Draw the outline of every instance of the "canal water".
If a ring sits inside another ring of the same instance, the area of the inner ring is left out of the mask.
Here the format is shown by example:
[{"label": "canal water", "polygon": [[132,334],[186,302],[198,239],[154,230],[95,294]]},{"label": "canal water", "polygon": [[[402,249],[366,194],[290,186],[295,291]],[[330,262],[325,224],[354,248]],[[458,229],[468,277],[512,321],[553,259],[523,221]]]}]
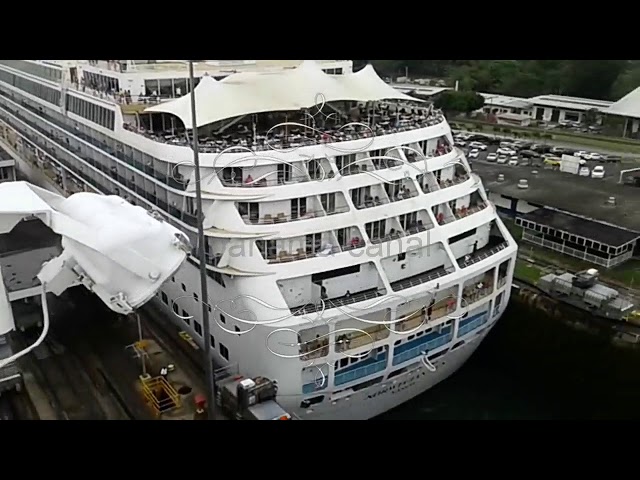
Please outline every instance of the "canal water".
[{"label": "canal water", "polygon": [[414,400],[378,418],[407,420],[468,419],[640,419],[640,349],[614,346],[606,334],[595,334],[575,328],[512,299],[505,314],[468,362],[453,376]]}]

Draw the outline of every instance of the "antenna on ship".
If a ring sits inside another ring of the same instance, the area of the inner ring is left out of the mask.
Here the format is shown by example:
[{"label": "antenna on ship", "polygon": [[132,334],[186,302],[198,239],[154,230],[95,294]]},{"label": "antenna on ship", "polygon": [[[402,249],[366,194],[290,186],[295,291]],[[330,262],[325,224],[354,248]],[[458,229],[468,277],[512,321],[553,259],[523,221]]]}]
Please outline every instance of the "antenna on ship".
[{"label": "antenna on ship", "polygon": [[201,285],[201,297],[205,360],[205,370],[207,378],[207,404],[208,418],[213,420],[214,416],[215,385],[214,382],[212,362],[210,355],[211,349],[209,315],[208,316],[209,301],[207,289],[207,279],[205,255],[205,240],[203,222],[204,218],[202,206],[202,198],[199,156],[198,133],[196,118],[195,86],[193,61],[189,59],[189,79],[191,87],[191,108],[193,153],[195,173],[196,204],[197,212],[198,244],[198,254]]}]

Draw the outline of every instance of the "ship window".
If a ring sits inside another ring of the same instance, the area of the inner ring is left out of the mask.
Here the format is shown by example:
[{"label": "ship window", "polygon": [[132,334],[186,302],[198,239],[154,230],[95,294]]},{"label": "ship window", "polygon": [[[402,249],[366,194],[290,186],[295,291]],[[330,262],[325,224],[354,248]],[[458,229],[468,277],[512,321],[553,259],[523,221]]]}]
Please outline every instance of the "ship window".
[{"label": "ship window", "polygon": [[199,323],[195,321],[194,322],[194,329],[197,334],[201,336],[202,336],[202,325]]},{"label": "ship window", "polygon": [[160,79],[159,83],[160,83],[159,87],[160,87],[159,93],[162,98],[171,98],[172,96],[173,85],[172,84],[172,79]]},{"label": "ship window", "polygon": [[330,193],[326,194],[322,194],[321,197],[321,203],[326,213],[331,213],[335,211],[335,202],[336,194],[334,193]]},{"label": "ship window", "polygon": [[290,200],[291,210],[291,219],[295,219],[300,217],[306,215],[307,211],[307,205],[306,198],[298,198]]},{"label": "ship window", "polygon": [[173,80],[174,86],[174,95],[175,97],[179,97],[187,93],[187,81],[184,77],[180,79],[175,79]]},{"label": "ship window", "polygon": [[171,279],[172,282],[175,282],[175,276],[172,276]]},{"label": "ship window", "polygon": [[400,263],[400,261],[404,261],[406,258],[406,252],[405,252],[398,254],[397,259]]},{"label": "ship window", "polygon": [[219,347],[220,353],[223,358],[228,361],[229,359],[229,352],[226,346],[225,346],[221,343],[220,342]]},{"label": "ship window", "polygon": [[115,122],[115,115],[112,110],[71,95],[66,95],[66,109],[72,113],[80,116],[94,123],[110,130],[114,130]]},{"label": "ship window", "polygon": [[150,97],[155,94],[157,95],[159,91],[159,87],[157,78],[153,80],[145,80],[145,96]]},{"label": "ship window", "polygon": [[226,319],[225,316],[221,314],[220,317],[220,321],[223,325],[224,324],[226,323]]},{"label": "ship window", "polygon": [[161,292],[161,297],[164,304],[168,305],[168,298],[166,293],[165,292]]},{"label": "ship window", "polygon": [[173,310],[176,315],[179,315],[179,309],[177,303],[176,303],[172,301],[172,306]]},{"label": "ship window", "polygon": [[211,348],[215,348],[215,339],[213,335],[210,335],[210,340]]},{"label": "ship window", "polygon": [[182,290],[186,292],[186,287],[184,283],[182,283],[181,286]]},{"label": "ship window", "polygon": [[188,325],[190,325],[190,318],[191,318],[189,314],[183,309],[182,312],[183,321]]}]

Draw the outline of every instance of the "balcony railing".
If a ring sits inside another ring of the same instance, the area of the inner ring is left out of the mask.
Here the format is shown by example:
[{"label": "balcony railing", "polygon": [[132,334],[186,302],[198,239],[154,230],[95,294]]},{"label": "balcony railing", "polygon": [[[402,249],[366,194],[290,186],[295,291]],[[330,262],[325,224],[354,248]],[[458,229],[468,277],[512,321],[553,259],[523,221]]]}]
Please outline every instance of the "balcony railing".
[{"label": "balcony railing", "polygon": [[347,212],[349,211],[349,207],[345,205],[342,207],[335,207],[332,211],[326,212],[323,210],[307,211],[302,215],[294,216],[290,214],[279,213],[275,216],[268,214],[261,218],[256,218],[249,215],[242,215],[244,222],[248,224],[260,224],[267,225],[290,222],[321,217]]},{"label": "balcony railing", "polygon": [[302,306],[290,308],[292,312],[295,316],[310,314],[324,309],[328,310],[333,308],[347,305],[384,296],[386,294],[374,289],[367,291],[337,298],[324,300],[324,308],[321,301],[319,301],[315,304],[307,304]]},{"label": "balcony railing", "polygon": [[461,219],[471,215],[480,211],[486,208],[487,204],[481,201],[476,204],[468,207],[462,207],[458,209],[454,212],[455,219]]},{"label": "balcony railing", "polygon": [[446,268],[443,267],[431,270],[415,276],[394,282],[390,285],[394,291],[397,291],[407,289],[416,286],[435,280],[454,272],[456,270],[452,267]]},{"label": "balcony railing", "polygon": [[405,233],[401,231],[396,230],[394,233],[390,233],[381,237],[371,237],[371,243],[374,244],[379,244],[388,242],[405,237]]},{"label": "balcony railing", "polygon": [[357,209],[363,209],[370,208],[390,203],[389,199],[385,197],[378,197],[380,196],[371,197],[369,196],[362,202],[355,204]]},{"label": "balcony railing", "polygon": [[391,196],[390,194],[389,197],[391,201],[392,202],[396,202],[412,198],[418,196],[418,192],[416,191],[412,191],[408,189],[404,189],[403,191],[399,192],[395,195]]},{"label": "balcony railing", "polygon": [[[252,179],[248,174],[243,180],[239,178],[235,179],[224,178],[223,174],[217,174],[224,187],[241,188],[250,188],[265,187],[278,186],[308,182],[314,180],[307,175],[293,175],[286,177],[278,174],[274,171],[272,175],[256,180]],[[333,172],[329,172],[326,176],[330,176]]]},{"label": "balcony railing", "polygon": [[332,245],[326,248],[312,252],[308,252],[303,249],[299,249],[294,253],[284,251],[280,251],[276,257],[268,257],[266,261],[270,264],[285,263],[318,257],[323,257],[332,255],[338,253],[364,247],[366,242],[360,240],[356,243],[342,246],[338,245]]},{"label": "balcony railing", "polygon": [[401,320],[395,324],[395,331],[400,332],[405,332],[415,329],[428,322],[432,322],[452,313],[456,310],[457,300],[452,297],[440,301],[434,304],[430,316],[428,314],[428,308],[426,305],[422,308],[420,313],[405,320]]},{"label": "balcony railing", "polygon": [[493,285],[488,285],[481,288],[477,288],[476,286],[470,287],[466,287],[463,291],[462,297],[466,306],[470,305],[484,298],[489,295],[493,292]]},{"label": "balcony railing", "polygon": [[508,242],[504,241],[504,242],[489,248],[480,249],[476,253],[465,256],[464,260],[459,262],[460,268],[465,268],[481,261],[494,255],[499,252],[503,250],[508,247]]}]

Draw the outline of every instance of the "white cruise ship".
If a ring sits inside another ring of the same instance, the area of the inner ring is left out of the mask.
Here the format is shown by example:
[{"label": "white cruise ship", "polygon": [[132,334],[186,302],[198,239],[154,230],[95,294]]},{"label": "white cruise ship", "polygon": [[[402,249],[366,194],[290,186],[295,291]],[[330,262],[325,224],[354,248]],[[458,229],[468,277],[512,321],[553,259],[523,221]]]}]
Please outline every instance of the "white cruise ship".
[{"label": "white cruise ship", "polygon": [[[471,171],[463,152],[453,146],[450,128],[443,116],[424,103],[395,90],[380,79],[371,66],[354,73],[351,61],[199,61],[196,66],[196,115],[199,139],[213,360],[217,366],[236,365],[243,375],[267,377],[278,382],[278,403],[300,419],[366,419],[379,415],[422,393],[455,372],[467,360],[500,317],[509,300],[517,246],[490,204],[479,177]],[[20,158],[18,167],[35,182],[68,194],[83,190],[121,196],[145,209],[156,209],[197,244],[194,173],[190,143],[192,124],[187,62],[179,61],[52,61],[0,60],[0,146]],[[153,300],[175,314],[173,320],[202,344],[199,265],[195,254]]]}]

